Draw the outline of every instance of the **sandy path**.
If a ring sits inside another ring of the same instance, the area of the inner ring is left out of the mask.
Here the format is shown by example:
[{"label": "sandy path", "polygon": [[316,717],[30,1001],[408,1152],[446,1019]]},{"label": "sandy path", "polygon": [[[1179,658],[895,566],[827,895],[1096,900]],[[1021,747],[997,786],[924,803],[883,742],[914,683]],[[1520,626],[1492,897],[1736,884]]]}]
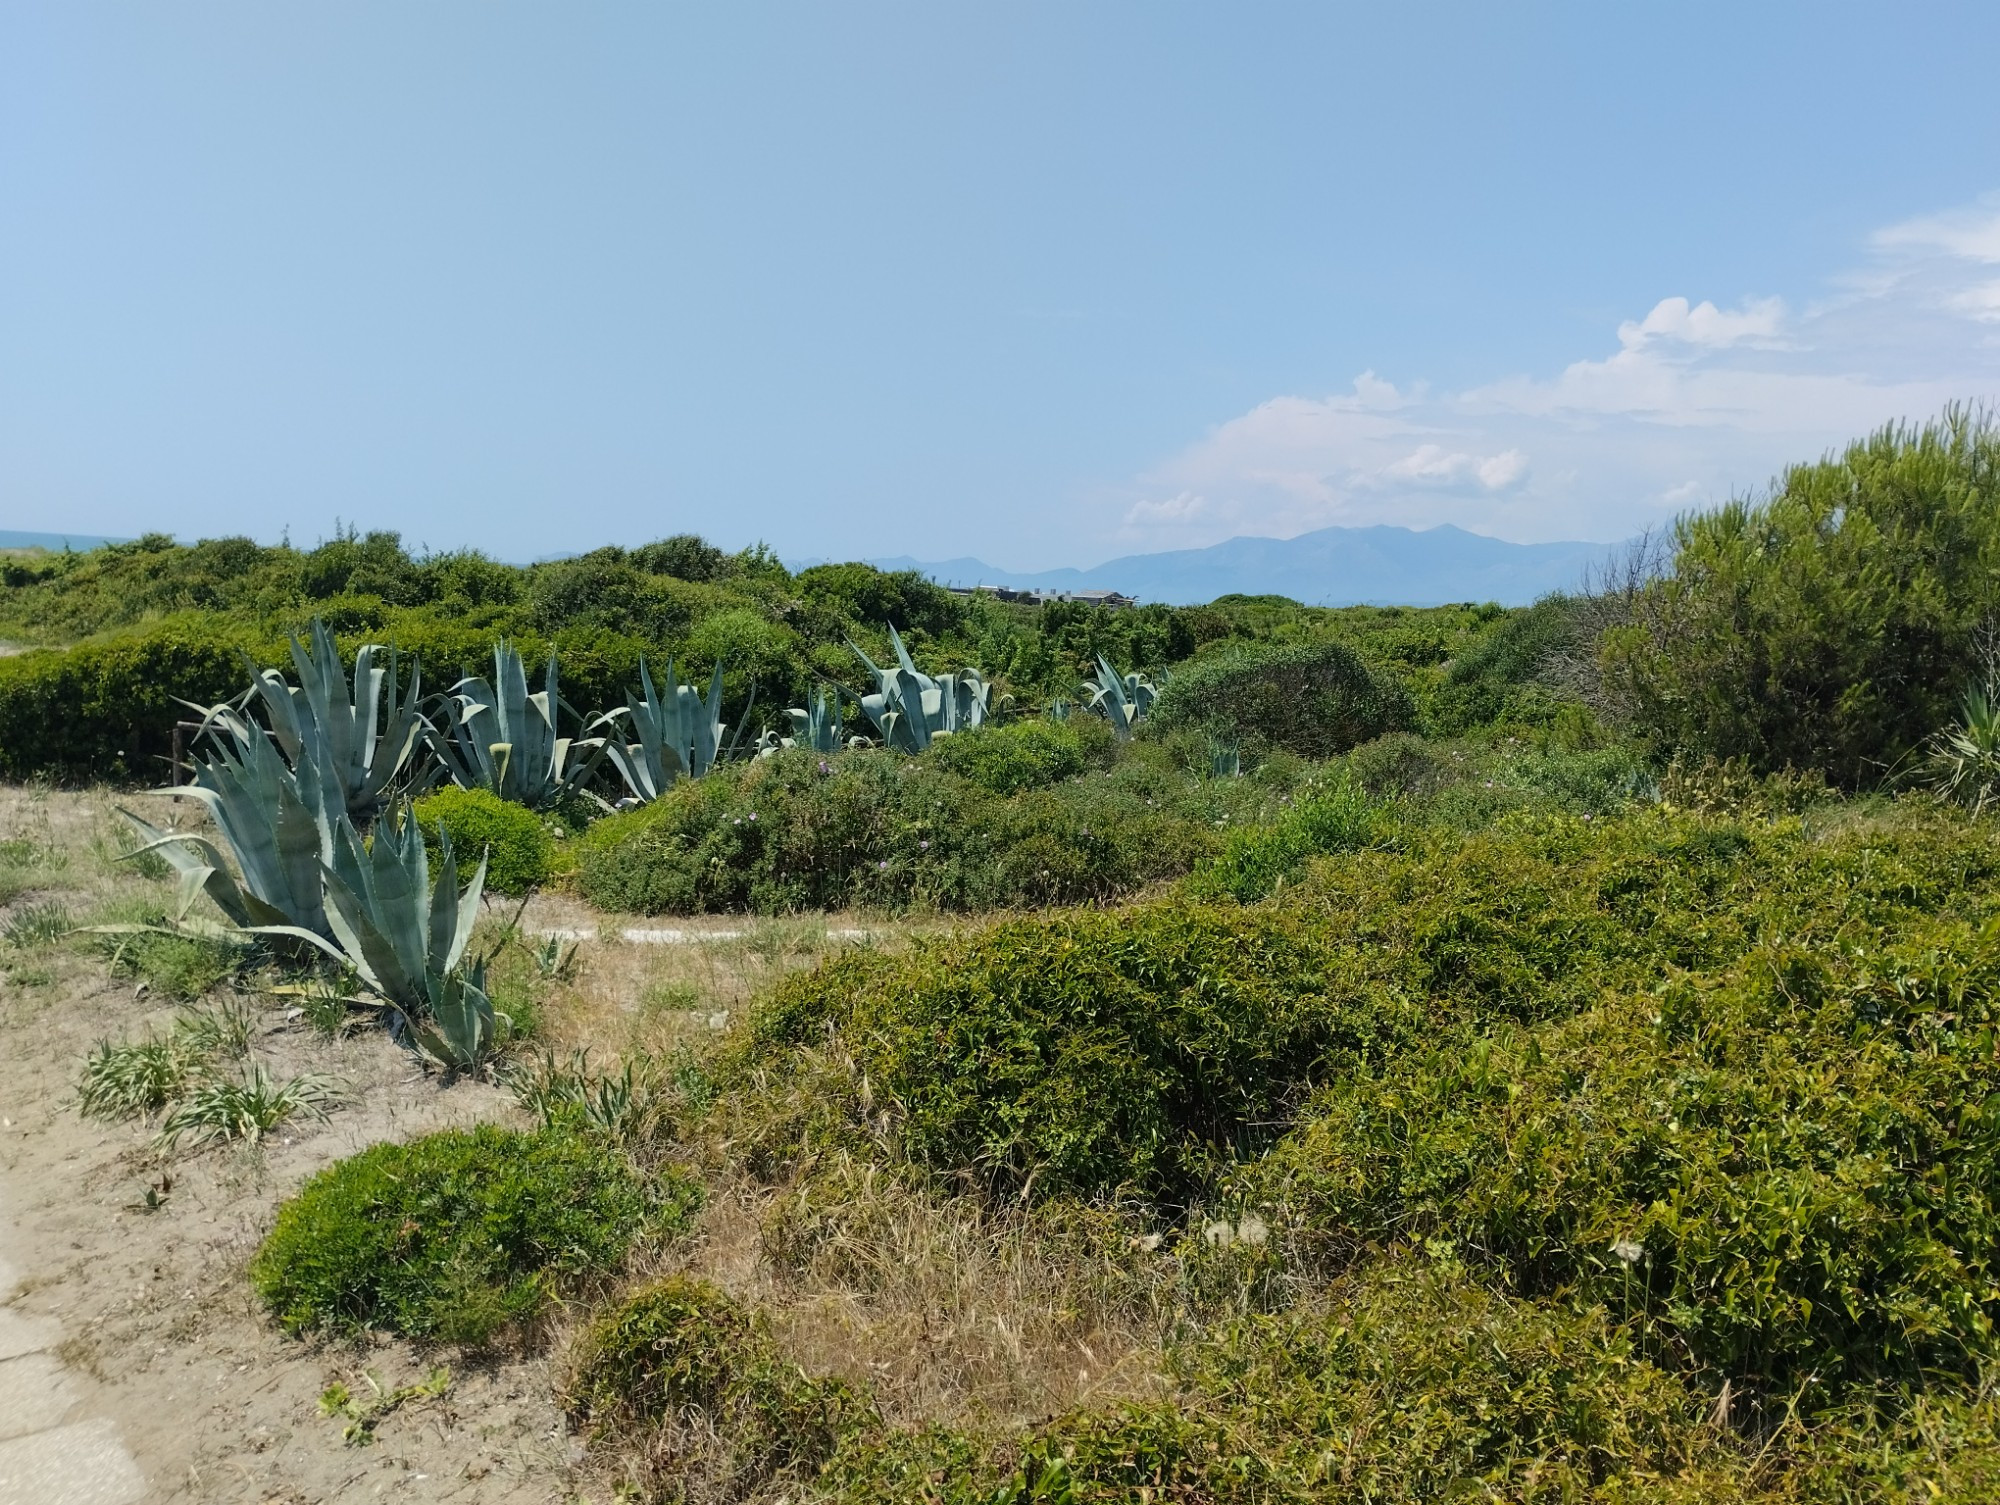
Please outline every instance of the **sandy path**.
[{"label": "sandy path", "polygon": [[[256,1042],[275,1072],[328,1069],[354,1087],[355,1100],[326,1123],[281,1132],[260,1148],[204,1151],[162,1167],[149,1150],[149,1125],[87,1122],[68,1103],[77,1066],[93,1037],[141,1028],[129,985],[84,979],[25,1018],[17,1011],[0,1032],[0,1260],[0,1390],[0,1504],[312,1505],[383,1500],[541,1505],[571,1497],[570,1444],[554,1406],[545,1358],[425,1351],[391,1340],[367,1346],[301,1342],[280,1335],[257,1306],[244,1271],[281,1197],[313,1171],[380,1138],[403,1138],[451,1123],[507,1114],[501,1094],[473,1083],[440,1092],[379,1034],[331,1044],[282,1027]],[[359,1390],[369,1369],[393,1387],[420,1378],[437,1362],[454,1370],[451,1395],[390,1416],[370,1447],[345,1446],[338,1421],[320,1415],[317,1397],[335,1379]],[[170,1168],[173,1181],[158,1210],[145,1210],[144,1197]]]},{"label": "sandy path", "polygon": [[[146,1491],[144,1476],[124,1444],[115,1421],[96,1412],[85,1393],[89,1382],[62,1363],[55,1352],[61,1337],[61,1325],[50,1319],[32,1319],[0,1306],[0,1505],[123,1505],[143,1499]],[[17,1232],[4,1206],[0,1206],[0,1292],[12,1293],[21,1284],[21,1272],[3,1253],[16,1242]]]}]

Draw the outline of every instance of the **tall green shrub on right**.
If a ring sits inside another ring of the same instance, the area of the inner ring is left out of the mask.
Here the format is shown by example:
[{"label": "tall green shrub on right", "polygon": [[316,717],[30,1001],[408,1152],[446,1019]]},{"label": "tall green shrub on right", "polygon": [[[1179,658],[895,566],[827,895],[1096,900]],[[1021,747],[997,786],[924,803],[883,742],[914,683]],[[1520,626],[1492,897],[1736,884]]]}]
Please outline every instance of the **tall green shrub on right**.
[{"label": "tall green shrub on right", "polygon": [[1238,648],[1179,669],[1155,699],[1148,719],[1160,731],[1192,729],[1222,741],[1260,749],[1281,748],[1312,758],[1332,757],[1389,732],[1412,729],[1416,710],[1407,689],[1396,679],[1372,668],[1344,643],[1319,643]]},{"label": "tall green shrub on right", "polygon": [[1849,788],[1878,781],[1952,716],[1959,696],[1978,673],[1980,629],[2000,611],[2000,430],[1985,416],[1954,408],[1924,427],[1891,426],[1818,463],[1792,467],[1764,502],[1739,501],[1678,523],[1673,571],[1640,595],[1635,620],[1606,634],[1606,666],[1645,725],[1666,745],[1720,759],[1744,759],[1756,769],[1810,768]]}]

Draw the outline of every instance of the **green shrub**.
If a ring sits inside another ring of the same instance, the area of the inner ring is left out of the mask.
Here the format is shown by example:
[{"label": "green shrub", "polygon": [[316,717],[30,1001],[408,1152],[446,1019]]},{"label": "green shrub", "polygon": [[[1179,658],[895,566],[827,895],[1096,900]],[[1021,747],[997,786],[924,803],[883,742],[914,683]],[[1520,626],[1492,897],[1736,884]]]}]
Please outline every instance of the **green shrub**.
[{"label": "green shrub", "polygon": [[1262,899],[1301,875],[1309,859],[1364,847],[1379,838],[1387,824],[1384,810],[1352,782],[1344,778],[1302,795],[1274,824],[1233,832],[1222,852],[1197,869],[1191,882],[1192,891],[1211,897],[1226,896],[1245,903]]},{"label": "green shrub", "polygon": [[1959,696],[1983,670],[1979,637],[2000,606],[2000,437],[1991,420],[1956,410],[1921,428],[1890,426],[1834,457],[1789,469],[1767,500],[1736,502],[1678,524],[1672,573],[1642,594],[1633,620],[1605,640],[1610,671],[1645,726],[1671,748],[1724,760],[1742,758],[1759,771],[1814,769],[1846,788],[1878,783],[1952,716]]},{"label": "green shrub", "polygon": [[1240,741],[1248,751],[1281,748],[1312,758],[1328,758],[1387,733],[1412,727],[1416,710],[1407,690],[1395,678],[1372,670],[1350,647],[1335,641],[1293,645],[1244,647],[1201,659],[1173,673],[1155,704],[1149,721],[1159,733],[1190,728],[1223,741]]},{"label": "green shrub", "polygon": [[878,1092],[892,1099],[908,1153],[942,1174],[968,1175],[1002,1195],[1100,1194],[1124,1188],[1149,1196],[1186,1197],[1204,1183],[1215,1157],[1250,1151],[1270,1138],[1297,1098],[1332,1062],[1345,1068],[1405,1039],[1421,1022],[1412,1010],[1347,987],[1329,947],[1289,916],[1173,903],[1108,914],[1084,911],[1016,921],[888,963],[843,959],[783,985],[752,1026],[761,1041],[806,1040],[832,1027]]},{"label": "green shrub", "polygon": [[66,651],[39,651],[0,659],[0,776],[18,780],[43,772],[65,780],[116,779],[163,781],[171,754],[174,723],[191,715],[182,699],[208,705],[240,693],[245,685],[244,655],[253,639],[239,627],[196,616],[185,616],[84,642]]},{"label": "green shrub", "polygon": [[593,1139],[561,1129],[522,1133],[486,1125],[434,1134],[404,1144],[380,1143],[321,1172],[284,1204],[251,1269],[258,1296],[288,1331],[383,1329],[409,1336],[483,1342],[507,1323],[533,1316],[556,1289],[613,1269],[647,1226],[678,1227],[698,1200],[698,1186],[671,1175],[650,1189],[619,1154]]},{"label": "green shrub", "polygon": [[1065,723],[1031,720],[1005,725],[989,725],[938,740],[927,755],[931,763],[989,792],[1003,796],[1052,784],[1080,775],[1086,768],[1085,722]]},{"label": "green shrub", "polygon": [[1419,799],[1433,795],[1462,776],[1459,763],[1433,742],[1411,733],[1393,733],[1355,747],[1347,756],[1347,772],[1365,793],[1377,799]]},{"label": "green shrub", "polygon": [[502,894],[521,895],[544,884],[550,875],[555,846],[543,818],[523,807],[504,800],[488,790],[447,787],[414,802],[413,814],[435,859],[440,847],[439,832],[448,835],[457,860],[468,869],[484,854],[488,863],[486,886]]},{"label": "green shrub", "polygon": [[1213,822],[1230,800],[1256,801],[1262,792],[1207,789],[1191,778],[1134,765],[1000,797],[941,766],[935,755],[912,759],[880,750],[822,757],[795,750],[680,785],[646,809],[600,820],[575,846],[579,891],[605,908],[653,914],[740,910],[771,913],[859,906],[955,910],[1105,900],[1182,873],[1217,842]]},{"label": "green shrub", "polygon": [[733,1300],[708,1282],[677,1275],[642,1289],[592,1324],[578,1342],[560,1399],[574,1425],[600,1430],[703,1419],[729,1450],[728,1472],[737,1489],[787,1470],[818,1470],[847,1436],[880,1425],[871,1405],[839,1378],[812,1379],[780,1357],[768,1337]]},{"label": "green shrub", "polygon": [[2000,1180],[2000,1134],[1986,1120],[2000,1077],[1990,1044],[2000,1013],[2000,963],[1987,922],[1953,918],[1911,925],[1892,941],[1858,917],[1822,939],[1775,935],[1715,972],[1673,977],[1529,1032],[1442,1038],[1436,1049],[1332,1084],[1260,1180],[1264,1195],[1288,1205],[1304,1242],[1337,1250],[1392,1235],[1449,1239],[1499,1268],[1516,1289],[1602,1303],[1643,1335],[1748,1388],[1917,1379],[1992,1358],[2000,1303],[1985,1272],[2000,1267],[2000,1217],[1975,1189]]}]

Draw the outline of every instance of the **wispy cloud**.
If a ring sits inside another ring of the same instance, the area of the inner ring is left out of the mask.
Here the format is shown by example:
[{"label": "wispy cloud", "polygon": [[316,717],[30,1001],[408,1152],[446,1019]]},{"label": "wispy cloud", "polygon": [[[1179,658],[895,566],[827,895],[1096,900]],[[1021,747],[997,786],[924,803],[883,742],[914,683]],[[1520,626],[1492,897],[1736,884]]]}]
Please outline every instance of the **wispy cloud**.
[{"label": "wispy cloud", "polygon": [[1889,421],[1926,418],[1952,401],[1989,401],[2000,393],[2000,196],[1883,228],[1820,300],[1795,309],[1775,296],[1728,303],[1670,295],[1608,333],[1607,348],[1546,375],[1514,374],[1452,393],[1363,372],[1345,394],[1275,397],[1226,422],[1140,478],[1124,509],[1125,536],[1151,548],[1204,543],[1238,532],[1286,535],[1334,523],[1457,524],[1507,537],[1616,539],[1679,511],[1761,486],[1782,469]]}]

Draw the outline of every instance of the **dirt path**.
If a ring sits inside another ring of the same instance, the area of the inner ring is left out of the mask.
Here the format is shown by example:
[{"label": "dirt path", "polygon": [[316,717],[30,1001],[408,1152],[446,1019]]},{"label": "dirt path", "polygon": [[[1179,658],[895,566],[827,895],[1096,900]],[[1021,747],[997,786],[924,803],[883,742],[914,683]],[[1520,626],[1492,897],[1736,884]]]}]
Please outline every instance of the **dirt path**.
[{"label": "dirt path", "polygon": [[[0,1505],[128,1505],[144,1498],[147,1485],[112,1419],[95,1413],[84,1397],[81,1379],[56,1356],[62,1329],[51,1319],[32,1319],[0,1307]],[[11,1291],[20,1285],[19,1269],[0,1253],[0,1289]],[[16,1233],[4,1205],[0,1205],[0,1252],[13,1245]]]}]

